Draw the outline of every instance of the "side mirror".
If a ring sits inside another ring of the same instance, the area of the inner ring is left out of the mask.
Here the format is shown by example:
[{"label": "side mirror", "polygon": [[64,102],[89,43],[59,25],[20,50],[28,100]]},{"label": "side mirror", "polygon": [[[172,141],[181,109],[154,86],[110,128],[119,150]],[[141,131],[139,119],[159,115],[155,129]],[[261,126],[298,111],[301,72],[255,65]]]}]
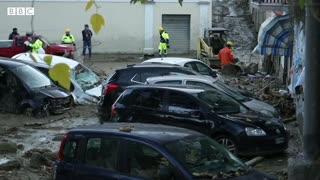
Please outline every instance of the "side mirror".
[{"label": "side mirror", "polygon": [[213,78],[217,78],[218,76],[217,77],[217,72],[213,70],[212,69],[209,73],[211,77],[212,75]]},{"label": "side mirror", "polygon": [[172,178],[172,174],[170,169],[166,167],[162,167],[161,169],[160,167],[159,177],[160,175],[160,180],[170,180]]}]

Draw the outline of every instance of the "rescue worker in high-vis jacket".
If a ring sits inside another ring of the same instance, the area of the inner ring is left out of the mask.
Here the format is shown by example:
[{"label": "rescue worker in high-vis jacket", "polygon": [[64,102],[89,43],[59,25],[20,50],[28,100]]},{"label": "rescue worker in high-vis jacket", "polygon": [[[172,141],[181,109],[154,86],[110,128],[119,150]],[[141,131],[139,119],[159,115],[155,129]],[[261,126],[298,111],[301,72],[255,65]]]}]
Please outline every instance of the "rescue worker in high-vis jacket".
[{"label": "rescue worker in high-vis jacket", "polygon": [[219,51],[218,56],[221,62],[221,67],[223,67],[223,66],[231,63],[235,63],[239,60],[236,58],[235,59],[232,52],[232,48],[233,44],[231,41],[228,41],[225,46],[224,48]]},{"label": "rescue worker in high-vis jacket", "polygon": [[68,28],[65,30],[65,34],[62,36],[61,40],[62,44],[71,44],[75,45],[75,39],[73,35],[69,33],[72,31]]},{"label": "rescue worker in high-vis jacket", "polygon": [[42,43],[43,45],[42,41],[37,37],[33,37],[35,38],[33,39],[30,37],[28,37],[28,41],[26,41],[23,43],[27,46],[31,47],[32,49],[32,53],[38,53],[40,48],[42,48]]},{"label": "rescue worker in high-vis jacket", "polygon": [[160,38],[159,50],[159,54],[161,57],[164,53],[165,57],[167,54],[167,49],[170,48],[169,43],[169,34],[165,31],[163,27],[161,27],[159,28]]}]

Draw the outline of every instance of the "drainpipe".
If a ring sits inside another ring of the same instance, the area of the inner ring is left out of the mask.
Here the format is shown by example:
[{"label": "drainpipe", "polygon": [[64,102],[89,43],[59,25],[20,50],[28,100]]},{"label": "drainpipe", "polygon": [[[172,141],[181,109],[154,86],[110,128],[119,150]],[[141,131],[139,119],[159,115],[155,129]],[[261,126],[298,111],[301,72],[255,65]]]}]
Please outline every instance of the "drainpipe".
[{"label": "drainpipe", "polygon": [[313,0],[313,3],[307,4],[306,7],[306,59],[305,71],[306,73],[305,82],[305,118],[303,134],[304,147],[304,154],[305,160],[313,162],[320,158],[320,140],[318,139],[320,132],[320,113],[319,109],[320,105],[320,63],[319,59],[320,45],[320,14],[318,13],[320,10],[320,0]]},{"label": "drainpipe", "polygon": [[289,180],[299,180],[303,179],[308,180],[316,180],[320,179],[320,142],[319,138],[320,130],[320,113],[319,109],[320,105],[320,63],[319,59],[320,45],[320,12],[320,0],[306,0],[307,4],[306,5],[305,28],[306,36],[305,47],[306,51],[305,60],[305,85],[304,94],[305,98],[304,105],[303,148],[303,157],[299,157],[296,159],[290,157],[288,164],[288,176]]}]

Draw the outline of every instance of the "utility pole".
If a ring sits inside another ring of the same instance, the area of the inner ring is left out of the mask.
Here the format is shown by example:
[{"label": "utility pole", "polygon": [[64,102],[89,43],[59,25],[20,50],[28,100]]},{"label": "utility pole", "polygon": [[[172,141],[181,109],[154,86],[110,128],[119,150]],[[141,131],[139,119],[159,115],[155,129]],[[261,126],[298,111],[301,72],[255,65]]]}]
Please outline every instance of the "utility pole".
[{"label": "utility pole", "polygon": [[289,167],[288,172],[290,180],[320,180],[320,108],[320,0],[305,0],[306,4],[305,27],[306,36],[305,55],[305,84],[304,93],[305,97],[304,108],[304,116],[303,139],[303,151],[304,155],[302,160],[289,160]]}]

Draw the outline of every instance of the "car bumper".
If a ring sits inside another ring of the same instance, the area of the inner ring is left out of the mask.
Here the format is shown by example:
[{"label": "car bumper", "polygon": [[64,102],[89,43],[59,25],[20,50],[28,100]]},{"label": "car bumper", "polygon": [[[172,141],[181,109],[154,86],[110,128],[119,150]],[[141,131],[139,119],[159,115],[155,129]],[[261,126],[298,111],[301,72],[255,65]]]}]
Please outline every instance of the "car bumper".
[{"label": "car bumper", "polygon": [[98,117],[100,120],[101,121],[109,121],[111,110],[111,105],[108,105],[110,104],[105,101],[107,101],[105,97],[106,96],[102,96],[98,103],[97,109],[97,113]]},{"label": "car bumper", "polygon": [[238,141],[237,145],[237,150],[239,155],[247,156],[260,155],[266,155],[271,154],[280,153],[287,149],[288,145],[288,134],[286,133],[276,136],[262,136],[258,137],[248,136],[244,133],[242,135],[238,136],[237,141]]}]

